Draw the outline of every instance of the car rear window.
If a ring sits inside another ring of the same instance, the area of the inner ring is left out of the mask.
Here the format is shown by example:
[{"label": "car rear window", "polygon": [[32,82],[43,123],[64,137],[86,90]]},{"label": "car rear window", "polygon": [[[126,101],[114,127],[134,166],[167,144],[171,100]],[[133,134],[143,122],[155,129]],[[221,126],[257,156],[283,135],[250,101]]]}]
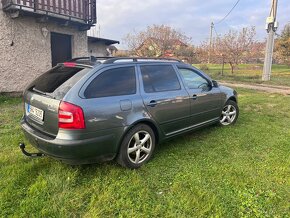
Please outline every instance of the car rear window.
[{"label": "car rear window", "polygon": [[136,93],[136,83],[135,68],[130,66],[131,67],[123,67],[111,69],[107,70],[103,72],[95,78],[92,81],[88,86],[84,93],[85,98],[98,98],[103,97],[114,96],[131,95]]},{"label": "car rear window", "polygon": [[50,96],[57,99],[62,99],[65,95],[86,73],[90,71],[90,68],[72,67],[58,66],[43,74],[33,81],[29,89],[32,91],[38,92],[49,95]]}]

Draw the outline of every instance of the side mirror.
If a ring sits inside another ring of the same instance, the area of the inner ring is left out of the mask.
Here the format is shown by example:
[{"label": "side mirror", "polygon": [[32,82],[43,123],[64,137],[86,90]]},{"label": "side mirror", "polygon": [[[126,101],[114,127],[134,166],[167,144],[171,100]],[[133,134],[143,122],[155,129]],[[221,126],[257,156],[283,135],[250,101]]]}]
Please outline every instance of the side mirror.
[{"label": "side mirror", "polygon": [[212,83],[213,87],[217,87],[215,88],[219,87],[219,85],[217,81],[213,80],[212,79]]}]

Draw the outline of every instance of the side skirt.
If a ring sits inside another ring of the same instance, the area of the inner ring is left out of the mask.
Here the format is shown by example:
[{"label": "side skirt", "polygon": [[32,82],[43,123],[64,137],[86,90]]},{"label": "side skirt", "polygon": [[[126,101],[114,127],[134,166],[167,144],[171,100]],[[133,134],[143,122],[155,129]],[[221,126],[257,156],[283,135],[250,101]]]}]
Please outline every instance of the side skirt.
[{"label": "side skirt", "polygon": [[187,127],[180,130],[169,133],[165,135],[165,139],[167,139],[184,133],[197,129],[216,123],[219,121],[219,117],[212,119],[198,124]]}]

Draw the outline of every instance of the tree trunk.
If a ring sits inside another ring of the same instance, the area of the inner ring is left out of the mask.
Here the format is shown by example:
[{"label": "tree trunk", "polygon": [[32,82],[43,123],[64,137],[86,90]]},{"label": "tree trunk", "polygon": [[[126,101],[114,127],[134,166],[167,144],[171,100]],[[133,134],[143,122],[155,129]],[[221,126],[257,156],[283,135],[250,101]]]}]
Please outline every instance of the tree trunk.
[{"label": "tree trunk", "polygon": [[229,63],[231,67],[231,72],[233,75],[234,71],[234,64],[231,62],[229,62]]}]

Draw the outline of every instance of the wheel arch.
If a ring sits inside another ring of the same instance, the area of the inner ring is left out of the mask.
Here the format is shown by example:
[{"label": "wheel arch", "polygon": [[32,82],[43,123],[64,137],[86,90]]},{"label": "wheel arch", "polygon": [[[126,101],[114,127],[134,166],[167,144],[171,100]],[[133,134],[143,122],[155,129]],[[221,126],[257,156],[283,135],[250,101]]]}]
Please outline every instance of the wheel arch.
[{"label": "wheel arch", "polygon": [[237,98],[234,96],[230,96],[227,101],[231,100],[235,102],[236,104],[237,102]]},{"label": "wheel arch", "polygon": [[118,152],[119,154],[120,147],[123,140],[126,135],[131,129],[140,124],[145,124],[150,127],[153,131],[155,136],[156,144],[157,145],[160,141],[161,137],[161,133],[162,134],[160,130],[157,126],[157,124],[153,121],[149,119],[142,119],[133,123],[129,126],[126,129],[122,135],[118,144]]}]

